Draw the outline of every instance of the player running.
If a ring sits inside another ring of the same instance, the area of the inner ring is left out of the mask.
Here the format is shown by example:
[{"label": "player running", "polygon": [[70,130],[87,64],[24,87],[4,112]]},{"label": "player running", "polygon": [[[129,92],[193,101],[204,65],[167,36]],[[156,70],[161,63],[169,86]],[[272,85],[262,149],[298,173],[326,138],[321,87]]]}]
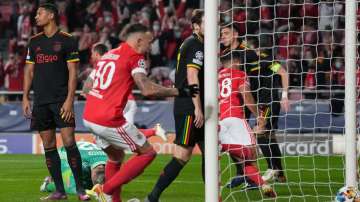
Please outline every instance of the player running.
[{"label": "player running", "polygon": [[[262,178],[258,170],[256,163],[256,141],[252,130],[246,120],[244,109],[245,106],[258,118],[257,108],[249,86],[248,79],[245,72],[241,70],[240,65],[241,64],[239,52],[230,51],[221,57],[221,61],[223,66],[219,73],[219,79],[220,97],[219,101],[220,109],[220,130],[219,135],[222,151],[227,152],[239,162],[242,162],[244,175],[253,181],[257,186],[261,187],[267,197],[276,197],[276,193],[274,191]],[[255,133],[258,127],[259,129],[265,123],[263,119],[259,118],[257,120],[257,125],[254,129]]]},{"label": "player running", "polygon": [[[129,24],[124,30],[125,42],[120,44],[118,48],[111,50],[105,54],[97,64],[93,87],[87,96],[83,117],[85,125],[96,137],[97,143],[105,152],[109,159],[106,164],[105,173],[105,185],[95,185],[92,190],[97,194],[100,200],[104,202],[109,201],[117,202],[121,200],[117,193],[123,185],[129,182],[142,173],[147,166],[152,162],[156,155],[156,153],[152,146],[148,143],[145,136],[132,124],[126,121],[123,114],[127,99],[135,82],[144,96],[159,96],[163,97],[172,96],[195,96],[199,90],[198,85],[185,86],[181,89],[173,88],[167,88],[156,84],[146,77],[146,71],[144,55],[148,50],[153,37],[151,33],[146,26],[139,24]],[[124,149],[129,149],[134,152],[133,156],[121,166],[124,156]]]}]

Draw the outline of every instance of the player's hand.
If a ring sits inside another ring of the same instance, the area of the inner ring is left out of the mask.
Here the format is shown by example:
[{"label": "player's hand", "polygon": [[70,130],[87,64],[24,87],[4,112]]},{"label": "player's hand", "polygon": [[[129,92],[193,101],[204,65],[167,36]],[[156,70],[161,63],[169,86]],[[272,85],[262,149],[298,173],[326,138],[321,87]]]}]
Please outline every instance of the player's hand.
[{"label": "player's hand", "polygon": [[29,118],[31,118],[31,107],[30,102],[28,98],[24,96],[22,102],[22,106],[24,117]]},{"label": "player's hand", "polygon": [[73,102],[66,100],[60,110],[60,115],[62,119],[66,122],[70,122],[74,117],[73,104]]},{"label": "player's hand", "polygon": [[204,117],[203,113],[201,109],[197,109],[196,107],[195,112],[195,121],[194,119],[195,127],[197,128],[201,128],[203,126],[204,122]]},{"label": "player's hand", "polygon": [[179,93],[179,97],[194,97],[198,94],[200,90],[198,85],[197,84],[194,84],[186,86],[182,88],[180,88],[178,89]]},{"label": "player's hand", "polygon": [[289,102],[288,98],[282,98],[280,104],[281,102],[281,108],[285,111],[283,112],[288,112],[289,110]]}]

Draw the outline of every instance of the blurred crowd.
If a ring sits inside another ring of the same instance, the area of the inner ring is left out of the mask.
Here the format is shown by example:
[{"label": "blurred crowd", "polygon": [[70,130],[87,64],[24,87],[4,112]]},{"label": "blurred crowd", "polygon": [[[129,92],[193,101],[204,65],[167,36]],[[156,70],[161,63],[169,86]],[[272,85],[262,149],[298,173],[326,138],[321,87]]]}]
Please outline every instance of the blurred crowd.
[{"label": "blurred crowd", "polygon": [[[242,35],[249,47],[253,48],[272,47],[274,60],[280,61],[288,70],[290,77],[290,87],[294,89],[318,90],[343,89],[344,85],[344,43],[345,7],[344,0],[220,0],[221,23],[225,24],[232,23],[239,28]],[[79,70],[79,88],[81,88],[83,80],[87,77],[93,66],[90,60],[90,49],[93,44],[99,42],[106,44],[110,48],[116,48],[121,41],[121,30],[127,23],[140,22],[148,26],[153,32],[155,37],[148,55],[150,69],[149,76],[158,83],[167,86],[171,86],[175,68],[177,51],[182,41],[192,33],[190,19],[192,10],[201,6],[202,1],[196,0],[55,0],[60,13],[59,25],[62,30],[70,33],[78,39],[81,63]],[[22,81],[27,42],[31,36],[39,31],[34,24],[34,18],[37,6],[42,0],[18,0],[14,1],[2,0],[0,4],[0,48],[0,54],[0,91],[5,89],[12,91],[22,90]],[[312,98],[329,97],[328,93],[309,94],[305,97]]]}]

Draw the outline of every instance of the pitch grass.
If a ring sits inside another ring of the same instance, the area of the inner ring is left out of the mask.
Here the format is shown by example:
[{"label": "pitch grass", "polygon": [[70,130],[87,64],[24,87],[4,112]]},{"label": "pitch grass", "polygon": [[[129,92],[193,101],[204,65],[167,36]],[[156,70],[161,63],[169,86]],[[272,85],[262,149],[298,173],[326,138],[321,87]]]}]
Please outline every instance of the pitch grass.
[{"label": "pitch grass", "polygon": [[[322,202],[329,201],[333,201],[335,192],[343,185],[344,177],[343,164],[345,160],[341,157],[320,157],[305,156],[301,157],[288,157],[284,159],[285,167],[287,168],[288,184],[281,184],[277,183],[274,185],[278,195],[277,200],[264,200],[267,201],[318,201]],[[37,202],[44,193],[39,192],[39,187],[43,179],[48,173],[45,166],[43,156],[35,155],[0,155],[0,202]],[[199,202],[204,201],[204,187],[201,178],[200,170],[201,168],[201,158],[195,155],[173,184],[166,190],[162,196],[162,202]],[[161,170],[171,158],[171,156],[165,155],[158,155],[150,167],[145,171],[143,175],[133,181],[124,187],[122,196],[124,202],[131,198],[138,198],[142,201],[146,194],[151,190],[157,179]],[[264,199],[258,190],[249,191],[243,191],[239,188],[232,189],[222,188],[223,201],[260,201]],[[224,184],[230,179],[229,176],[233,176],[235,170],[233,166],[228,166],[228,159],[225,155],[221,160],[222,173],[222,184]],[[259,162],[262,171],[266,171],[265,162],[262,158]],[[76,197],[70,196],[68,201],[77,201]]]}]

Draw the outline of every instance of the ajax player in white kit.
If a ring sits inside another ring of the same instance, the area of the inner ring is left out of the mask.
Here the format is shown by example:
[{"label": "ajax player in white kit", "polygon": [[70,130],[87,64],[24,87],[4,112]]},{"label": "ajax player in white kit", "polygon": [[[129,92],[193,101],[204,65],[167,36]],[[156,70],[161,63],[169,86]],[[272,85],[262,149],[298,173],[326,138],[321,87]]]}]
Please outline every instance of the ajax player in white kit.
[{"label": "ajax player in white kit", "polygon": [[[97,64],[93,87],[87,96],[83,117],[85,126],[89,128],[92,133],[96,135],[97,143],[107,154],[109,159],[106,164],[105,171],[105,185],[95,185],[92,190],[97,194],[99,199],[104,202],[111,201],[122,201],[119,195],[122,186],[141,174],[148,165],[152,162],[156,155],[156,153],[152,146],[148,143],[145,136],[132,124],[125,120],[123,113],[129,95],[134,84],[136,84],[144,96],[158,96],[162,97],[175,96],[195,96],[200,91],[197,85],[186,86],[184,89],[166,88],[156,84],[146,77],[145,62],[144,55],[148,50],[153,37],[148,28],[140,24],[129,24],[125,29],[125,42],[120,44],[118,48],[111,50],[105,54]],[[129,160],[122,164],[125,148],[130,150],[135,153]]]},{"label": "ajax player in white kit", "polygon": [[[261,177],[256,164],[256,139],[252,130],[245,119],[244,106],[248,107],[251,112],[257,117],[258,115],[256,106],[250,90],[248,80],[246,74],[241,68],[240,53],[239,51],[231,51],[223,54],[221,58],[222,67],[219,71],[219,80],[220,96],[219,103],[220,111],[219,120],[220,130],[219,135],[222,151],[227,152],[233,157],[244,164],[243,167],[245,176],[248,178],[261,188],[266,196],[271,197],[276,197],[276,193],[274,191]],[[258,124],[254,129],[262,127],[263,121],[258,117]]]}]

